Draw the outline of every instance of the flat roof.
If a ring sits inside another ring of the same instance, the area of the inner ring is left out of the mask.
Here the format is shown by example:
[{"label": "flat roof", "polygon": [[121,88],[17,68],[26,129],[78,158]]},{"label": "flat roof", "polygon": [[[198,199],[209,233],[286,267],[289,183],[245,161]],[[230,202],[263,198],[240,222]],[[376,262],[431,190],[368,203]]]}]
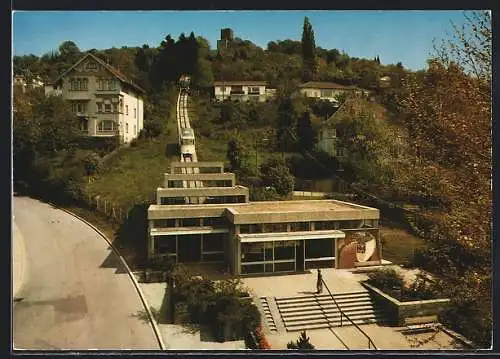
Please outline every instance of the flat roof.
[{"label": "flat roof", "polygon": [[151,205],[148,210],[149,219],[172,218],[183,218],[217,216],[224,216],[231,222],[235,224],[268,223],[299,222],[347,220],[374,219],[379,219],[380,213],[378,209],[346,202],[334,200],[295,200],[291,201],[268,201],[244,203],[210,204],[164,205]]},{"label": "flat roof", "polygon": [[269,213],[275,213],[312,212],[339,211],[347,211],[345,210],[356,211],[366,209],[373,209],[373,208],[345,202],[333,200],[291,200],[289,201],[266,201],[252,202],[248,203],[244,206],[232,206],[232,204],[227,205],[228,209],[235,214],[246,214]]}]

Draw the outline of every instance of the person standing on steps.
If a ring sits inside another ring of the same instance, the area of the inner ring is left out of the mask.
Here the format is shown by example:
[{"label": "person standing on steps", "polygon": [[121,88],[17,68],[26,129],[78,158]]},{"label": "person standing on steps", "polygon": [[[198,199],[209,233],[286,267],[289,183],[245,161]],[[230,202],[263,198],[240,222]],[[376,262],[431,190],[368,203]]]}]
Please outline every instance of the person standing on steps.
[{"label": "person standing on steps", "polygon": [[323,287],[323,283],[321,271],[319,268],[317,271],[317,294],[318,294],[322,293]]}]

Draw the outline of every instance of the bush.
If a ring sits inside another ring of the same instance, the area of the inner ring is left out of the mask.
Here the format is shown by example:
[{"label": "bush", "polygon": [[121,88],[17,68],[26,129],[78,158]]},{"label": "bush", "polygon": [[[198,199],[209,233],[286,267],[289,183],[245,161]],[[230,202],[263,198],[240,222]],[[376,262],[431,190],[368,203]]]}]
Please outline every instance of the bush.
[{"label": "bush", "polygon": [[368,274],[369,279],[368,282],[374,286],[384,291],[389,291],[391,290],[403,288],[404,284],[403,278],[401,276],[396,270],[391,268],[392,269],[388,269],[378,270],[374,272]]},{"label": "bush", "polygon": [[87,176],[91,176],[99,172],[101,163],[101,159],[99,155],[95,152],[88,154],[83,160],[84,169]]},{"label": "bush", "polygon": [[309,342],[310,338],[306,336],[306,331],[302,331],[300,335],[298,340],[295,342],[292,341],[287,344],[287,349],[310,350],[312,350],[316,348]]},{"label": "bush", "polygon": [[241,280],[225,280],[215,283],[211,281],[197,277],[193,277],[185,267],[177,265],[169,272],[175,280],[174,299],[176,305],[184,303],[176,309],[176,322],[186,322],[202,324],[208,326],[218,341],[233,340],[241,339],[261,322],[260,313],[254,304],[239,300],[242,296],[247,295],[247,290],[241,286]]}]

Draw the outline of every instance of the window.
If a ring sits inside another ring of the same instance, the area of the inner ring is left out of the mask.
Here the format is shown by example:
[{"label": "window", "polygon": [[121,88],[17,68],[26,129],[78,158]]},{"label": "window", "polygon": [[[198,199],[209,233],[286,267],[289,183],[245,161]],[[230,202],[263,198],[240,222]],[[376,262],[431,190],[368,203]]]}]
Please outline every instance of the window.
[{"label": "window", "polygon": [[205,217],[207,218],[203,218],[203,226],[222,227],[224,227],[226,223],[224,219],[225,218],[219,217]]},{"label": "window", "polygon": [[128,133],[129,124],[127,122],[126,125],[126,133]]},{"label": "window", "polygon": [[114,121],[108,120],[103,120],[98,123],[98,131],[102,132],[105,131],[115,131],[117,128],[116,124]]},{"label": "window", "polygon": [[275,232],[273,233],[282,232],[287,232],[287,224],[285,223],[269,223],[264,225],[263,233],[270,232]]},{"label": "window", "polygon": [[338,223],[335,221],[318,221],[316,222],[315,223],[315,230],[331,230],[338,229]]},{"label": "window", "polygon": [[208,252],[223,251],[224,249],[223,235],[219,234],[204,234],[203,237],[203,250],[204,252]]},{"label": "window", "polygon": [[119,98],[119,112],[122,113],[123,113],[123,99],[121,98]]},{"label": "window", "polygon": [[333,91],[331,90],[321,90],[320,93],[321,93],[321,97],[325,97],[330,98],[334,97],[333,95]]},{"label": "window", "polygon": [[134,108],[134,118],[136,118],[136,108]]},{"label": "window", "polygon": [[225,86],[221,86],[220,89],[221,92],[225,92],[226,91],[226,87]]},{"label": "window", "polygon": [[233,94],[244,94],[243,87],[241,86],[231,86],[231,90],[230,93]]},{"label": "window", "polygon": [[134,135],[136,135],[137,134],[136,129],[136,125],[134,125]]},{"label": "window", "polygon": [[248,89],[248,93],[251,94],[255,94],[253,95],[258,94],[256,95],[260,94],[260,88],[258,87],[249,87]]},{"label": "window", "polygon": [[94,62],[88,62],[86,68],[89,69],[97,69],[97,64]]},{"label": "window", "polygon": [[128,115],[129,111],[128,110],[128,105],[125,106],[126,111],[126,115]]},{"label": "window", "polygon": [[80,131],[85,132],[89,131],[88,130],[88,119],[84,117],[83,117],[79,119],[79,125]]},{"label": "window", "polygon": [[115,90],[116,88],[116,82],[114,79],[106,78],[100,78],[97,83],[98,87],[98,90],[102,90],[106,91],[107,90]]},{"label": "window", "polygon": [[97,102],[96,104],[97,108],[97,112],[99,113],[103,111],[103,104],[101,102]]},{"label": "window", "polygon": [[345,149],[342,147],[338,147],[336,150],[336,156],[339,157],[345,157]]},{"label": "window", "polygon": [[200,222],[200,218],[181,218],[183,219],[179,219],[179,226],[182,227],[196,227],[200,226],[201,220]]},{"label": "window", "polygon": [[74,91],[86,91],[88,88],[88,79],[86,78],[74,78],[70,80],[71,90]]},{"label": "window", "polygon": [[262,229],[261,224],[241,224],[240,227],[240,233],[244,234],[247,233],[262,233]]},{"label": "window", "polygon": [[111,112],[111,105],[110,103],[105,103],[104,106],[105,113],[106,112],[108,113]]},{"label": "window", "polygon": [[72,112],[75,113],[85,113],[86,111],[86,103],[82,102],[73,102],[72,105]]},{"label": "window", "polygon": [[156,228],[164,228],[175,227],[175,219],[155,219],[157,220],[153,220],[153,227]]},{"label": "window", "polygon": [[292,232],[299,231],[310,231],[309,222],[293,222],[295,223],[291,223],[291,230]]}]

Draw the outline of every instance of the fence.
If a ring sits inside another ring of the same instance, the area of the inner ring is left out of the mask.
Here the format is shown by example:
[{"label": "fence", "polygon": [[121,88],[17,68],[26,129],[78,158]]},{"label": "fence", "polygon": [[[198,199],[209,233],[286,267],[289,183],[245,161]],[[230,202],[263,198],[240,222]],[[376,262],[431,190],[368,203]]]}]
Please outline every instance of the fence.
[{"label": "fence", "polygon": [[98,212],[115,221],[118,223],[123,223],[128,217],[131,207],[124,207],[100,197],[99,195],[92,196],[91,194],[86,194],[83,199],[87,205],[90,210]]}]

